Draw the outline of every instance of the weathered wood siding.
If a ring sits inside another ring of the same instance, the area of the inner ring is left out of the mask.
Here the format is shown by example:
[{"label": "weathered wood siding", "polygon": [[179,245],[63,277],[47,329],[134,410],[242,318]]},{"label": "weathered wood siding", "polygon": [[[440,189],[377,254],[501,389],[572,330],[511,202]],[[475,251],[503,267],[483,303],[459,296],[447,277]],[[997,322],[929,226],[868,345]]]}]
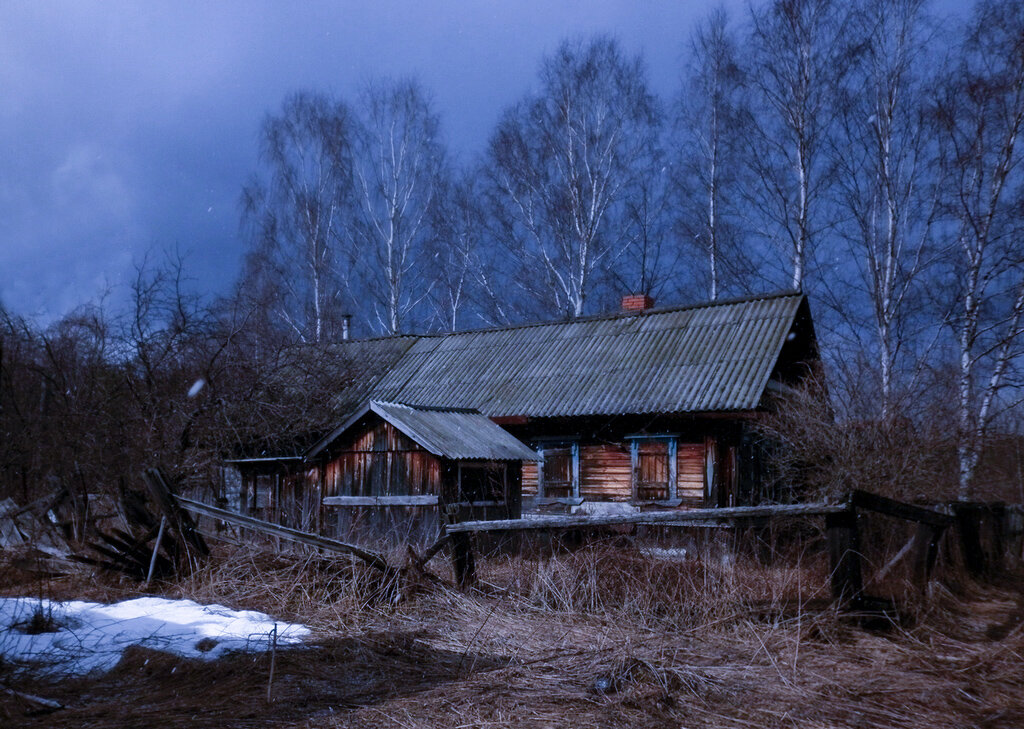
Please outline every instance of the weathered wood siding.
[{"label": "weathered wood siding", "polygon": [[[323,464],[324,496],[442,495],[442,461],[421,447],[387,422],[378,421],[357,432],[351,441],[336,444],[328,461]],[[395,543],[419,543],[436,537],[439,517],[437,507],[324,507],[323,525],[326,532],[351,540],[387,538]]]},{"label": "weathered wood siding", "polygon": [[705,445],[679,443],[677,454],[677,497],[683,499],[683,504],[703,504],[705,495]]},{"label": "weathered wood siding", "polygon": [[425,450],[386,422],[380,422],[359,435],[354,441],[344,446],[325,466],[325,495],[373,496],[382,495],[440,494],[441,475],[439,459]]},{"label": "weathered wood siding", "polygon": [[537,477],[539,464],[535,461],[525,461],[522,466],[522,492],[524,496],[537,496]]},{"label": "weathered wood siding", "polygon": [[581,497],[590,500],[630,501],[631,496],[631,458],[628,444],[600,444],[583,446],[581,450]]}]

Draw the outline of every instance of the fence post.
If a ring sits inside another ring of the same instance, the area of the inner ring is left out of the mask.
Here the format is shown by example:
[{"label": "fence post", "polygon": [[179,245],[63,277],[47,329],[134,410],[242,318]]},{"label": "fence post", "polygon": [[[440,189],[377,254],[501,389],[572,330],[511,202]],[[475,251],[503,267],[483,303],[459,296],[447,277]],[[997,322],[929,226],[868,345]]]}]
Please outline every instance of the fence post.
[{"label": "fence post", "polygon": [[831,572],[831,586],[834,599],[845,605],[857,600],[862,592],[863,586],[856,510],[852,506],[844,511],[826,515],[825,522]]},{"label": "fence post", "polygon": [[952,506],[956,522],[956,527],[959,534],[960,545],[966,569],[972,577],[979,577],[986,573],[988,566],[988,561],[984,552],[981,539],[982,509],[979,504],[968,502],[954,502]]},{"label": "fence post", "polygon": [[944,528],[922,522],[918,522],[912,548],[913,570],[913,579],[923,591],[931,578],[937,558],[939,543],[944,531]]},{"label": "fence post", "polygon": [[[475,572],[475,565],[471,537],[468,532],[457,532],[451,534],[452,558],[453,569],[457,586],[464,589],[474,584],[476,579]],[[453,505],[446,505],[444,511],[445,524],[454,523],[457,519],[457,508]]]}]

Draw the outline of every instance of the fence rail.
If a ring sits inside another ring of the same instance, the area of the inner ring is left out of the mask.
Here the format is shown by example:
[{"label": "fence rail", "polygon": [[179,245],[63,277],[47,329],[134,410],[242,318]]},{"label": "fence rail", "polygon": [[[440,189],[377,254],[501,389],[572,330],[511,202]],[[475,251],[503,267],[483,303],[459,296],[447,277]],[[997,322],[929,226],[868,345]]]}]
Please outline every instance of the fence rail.
[{"label": "fence rail", "polygon": [[322,502],[324,506],[339,507],[414,507],[435,506],[439,505],[439,497],[435,495],[383,495],[381,496],[332,496],[323,498]]},{"label": "fence rail", "polygon": [[845,512],[850,508],[848,504],[812,503],[808,504],[693,509],[682,511],[639,512],[632,514],[581,516],[572,515],[546,516],[505,520],[490,520],[468,521],[446,526],[448,533],[500,531],[515,531],[537,529],[577,529],[601,526],[630,525],[684,524],[717,520],[733,520],[785,516],[817,516]]},{"label": "fence rail", "polygon": [[212,506],[180,496],[175,496],[181,508],[197,514],[211,517],[218,520],[287,540],[330,551],[354,555],[374,567],[385,572],[391,571],[391,567],[383,556],[351,544],[275,524]]},{"label": "fence rail", "polygon": [[834,599],[847,606],[860,604],[864,586],[857,511],[868,511],[916,523],[917,527],[910,548],[915,582],[923,587],[930,578],[936,562],[939,543],[945,529],[955,522],[954,517],[942,512],[858,490],[850,492],[842,502],[837,504],[822,503],[695,509],[594,516],[559,515],[506,520],[470,521],[446,525],[446,531],[451,540],[456,577],[461,586],[474,583],[472,544],[470,535],[483,532],[543,530],[573,530],[622,525],[692,526],[728,522],[743,524],[755,520],[804,517],[823,517],[830,562],[831,589]]}]

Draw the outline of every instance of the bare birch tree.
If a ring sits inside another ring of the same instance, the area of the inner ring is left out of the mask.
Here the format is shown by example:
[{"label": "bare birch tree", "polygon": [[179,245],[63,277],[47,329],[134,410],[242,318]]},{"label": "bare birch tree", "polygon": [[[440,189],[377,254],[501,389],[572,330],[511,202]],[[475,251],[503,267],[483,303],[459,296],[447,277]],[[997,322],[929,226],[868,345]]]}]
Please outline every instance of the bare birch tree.
[{"label": "bare birch tree", "polygon": [[1022,221],[1021,200],[1024,193],[1019,138],[1024,120],[1024,3],[983,0],[977,7],[950,78],[940,96],[937,107],[944,161],[950,172],[948,208],[955,288],[948,320],[955,330],[958,351],[958,408],[957,441],[959,498],[971,499],[975,492],[975,477],[991,422],[1007,404],[1003,399],[1010,385],[1020,357],[1024,326],[1024,253],[1021,246]]},{"label": "bare birch tree", "polygon": [[601,36],[587,42],[565,43],[541,64],[541,92],[531,95],[505,112],[491,141],[489,152],[496,230],[522,268],[518,283],[527,298],[540,304],[540,309],[576,317],[583,315],[587,298],[593,290],[596,267],[623,244],[622,208],[636,183],[648,170],[644,163],[652,159],[660,116],[657,101],[649,91],[642,59],[626,57],[613,39]]},{"label": "bare birch tree", "polygon": [[[923,274],[936,256],[931,238],[938,210],[939,172],[935,165],[934,128],[926,117],[926,92],[933,84],[935,54],[928,56],[929,21],[924,12],[925,0],[869,0],[859,6],[852,19],[851,32],[857,39],[857,56],[838,102],[841,112],[833,160],[836,170],[837,203],[847,223],[839,231],[848,244],[849,270],[856,275],[850,289],[832,286],[833,307],[847,324],[850,337],[862,341],[861,347],[870,353],[877,369],[880,396],[877,400],[883,422],[889,422],[892,416],[903,358],[915,358],[913,348],[927,338],[922,330],[910,331],[912,315],[919,312]],[[924,352],[916,352],[917,361],[908,363],[908,378],[902,385],[909,389],[922,370]],[[857,301],[866,300],[868,311],[863,320],[853,310]]]},{"label": "bare birch tree", "polygon": [[352,267],[360,273],[363,294],[372,302],[376,324],[386,334],[401,333],[407,318],[429,293],[429,282],[413,275],[417,265],[421,264],[430,235],[431,215],[438,202],[447,172],[445,151],[440,136],[439,119],[427,94],[415,80],[373,82],[365,88],[359,99],[359,125],[355,140],[355,180],[356,214],[353,227]]},{"label": "bare birch tree", "polygon": [[242,197],[253,240],[244,287],[260,291],[274,315],[302,342],[321,342],[337,319],[336,305],[343,291],[335,265],[345,217],[343,211],[350,186],[349,112],[345,106],[315,94],[299,93],[286,100],[279,115],[266,117],[261,134],[261,156],[268,169],[265,181],[258,179],[246,187]]},{"label": "bare birch tree", "polygon": [[694,242],[707,261],[709,299],[716,300],[722,291],[725,268],[740,255],[735,205],[736,188],[740,180],[741,157],[740,152],[746,121],[743,96],[746,79],[740,63],[737,42],[730,28],[727,12],[719,7],[698,25],[692,36],[684,81],[684,89],[679,102],[679,131],[683,139],[679,182],[688,211],[683,223],[688,238]]},{"label": "bare birch tree", "polygon": [[745,200],[753,226],[767,242],[782,245],[788,265],[789,286],[797,290],[804,288],[807,270],[816,242],[828,223],[824,201],[830,180],[827,146],[835,115],[834,92],[847,64],[846,39],[847,5],[836,0],[772,0],[761,9],[752,9],[752,30],[750,38],[753,132],[747,136],[746,158],[756,179]]},{"label": "bare birch tree", "polygon": [[437,208],[433,239],[430,245],[429,264],[428,269],[433,282],[430,298],[434,322],[444,330],[455,331],[464,323],[469,312],[474,309],[477,316],[481,315],[479,297],[483,249],[486,244],[486,221],[478,190],[480,175],[474,170],[467,173],[447,190]]}]

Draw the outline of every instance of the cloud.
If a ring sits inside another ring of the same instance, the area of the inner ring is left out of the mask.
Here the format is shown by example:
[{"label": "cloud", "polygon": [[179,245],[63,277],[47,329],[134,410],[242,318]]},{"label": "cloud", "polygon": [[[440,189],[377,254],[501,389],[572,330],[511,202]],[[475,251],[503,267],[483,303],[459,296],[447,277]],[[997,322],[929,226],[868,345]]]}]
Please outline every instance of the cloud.
[{"label": "cloud", "polygon": [[129,184],[109,153],[94,144],[76,144],[66,148],[55,164],[25,175],[27,184],[24,189],[7,184],[0,191],[0,212],[4,221],[0,233],[6,244],[0,247],[0,294],[4,303],[45,320],[62,315],[79,304],[102,293],[129,269],[134,251],[144,239],[143,227],[136,219],[134,198]]},{"label": "cloud", "polygon": [[131,197],[123,179],[98,147],[87,145],[76,145],[69,149],[64,159],[52,173],[51,180],[54,206],[62,210],[68,218],[87,228],[122,228],[128,226],[131,216]]},{"label": "cloud", "polygon": [[605,3],[475,0],[418,3],[384,0],[372,3],[313,0],[296,4],[257,0],[245,4],[168,0],[84,2],[33,1],[0,5],[0,300],[18,311],[58,315],[129,273],[131,261],[155,246],[195,251],[191,272],[207,291],[225,292],[236,274],[244,245],[238,231],[239,189],[256,167],[259,121],[292,90],[310,88],[348,97],[369,77],[416,74],[434,93],[455,154],[481,151],[502,107],[515,101],[534,83],[539,58],[565,36],[601,32],[616,32],[630,51],[660,52],[651,69],[656,89],[667,93],[679,73],[674,61],[694,18],[705,11],[696,4],[657,0],[639,5],[633,0],[609,0]]}]

